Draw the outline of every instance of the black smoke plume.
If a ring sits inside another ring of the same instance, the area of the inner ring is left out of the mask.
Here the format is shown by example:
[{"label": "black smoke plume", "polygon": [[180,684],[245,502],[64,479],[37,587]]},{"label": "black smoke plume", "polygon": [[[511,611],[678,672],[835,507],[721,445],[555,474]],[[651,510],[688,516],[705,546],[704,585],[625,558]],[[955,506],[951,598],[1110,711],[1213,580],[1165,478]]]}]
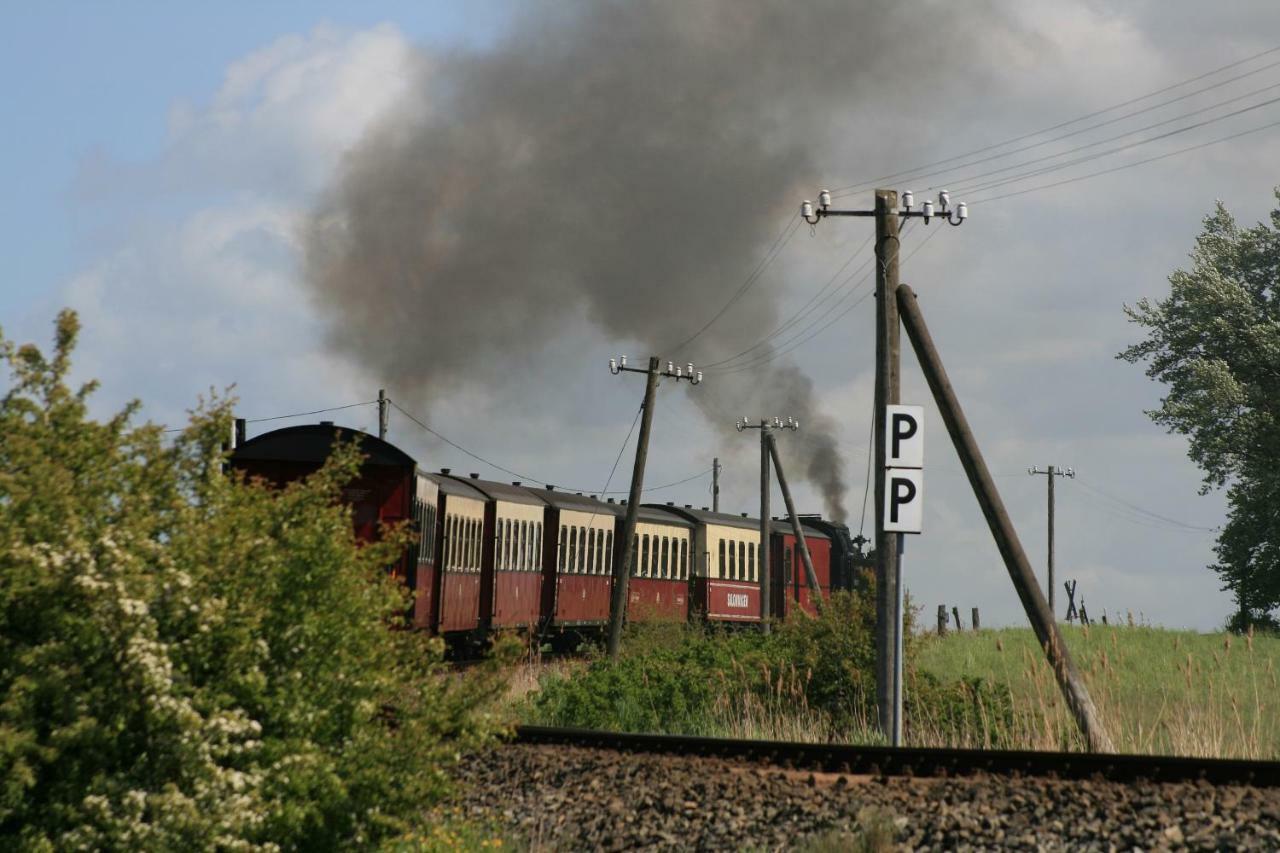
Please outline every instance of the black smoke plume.
[{"label": "black smoke plume", "polygon": [[[664,357],[710,361],[738,352],[766,335],[778,322],[776,278],[759,284],[682,352],[671,351],[719,310],[747,276],[787,214],[825,176],[859,173],[858,151],[883,149],[888,128],[869,119],[902,97],[915,104],[932,99],[939,72],[912,72],[910,57],[959,56],[993,29],[991,9],[980,3],[859,3],[846,0],[622,0],[536,5],[524,9],[511,31],[491,49],[424,58],[410,94],[352,150],[306,228],[306,278],[332,320],[331,343],[386,380],[429,400],[473,381],[499,388],[511,381],[499,365],[514,358],[534,358],[565,331],[565,317],[584,315],[608,335]],[[844,518],[844,462],[814,383],[785,358],[746,371],[709,374],[692,398],[717,426],[730,428],[735,415],[794,415],[803,421],[805,440],[780,444],[823,495],[830,516]]]}]

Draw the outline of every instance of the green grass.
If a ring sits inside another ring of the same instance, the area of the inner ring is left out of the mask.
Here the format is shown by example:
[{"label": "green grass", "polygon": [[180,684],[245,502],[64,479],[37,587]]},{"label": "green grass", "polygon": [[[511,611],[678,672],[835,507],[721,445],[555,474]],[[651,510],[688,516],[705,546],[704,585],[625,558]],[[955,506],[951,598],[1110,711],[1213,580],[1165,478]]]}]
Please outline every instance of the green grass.
[{"label": "green grass", "polygon": [[[1280,759],[1280,687],[1276,680],[1280,662],[1280,637],[1201,634],[1139,626],[1062,626],[1064,637],[1119,752]],[[916,659],[919,669],[943,679],[983,677],[1009,690],[1016,716],[1010,740],[1021,747],[1040,749],[1080,748],[1080,740],[1030,628],[921,637],[917,642]],[[913,739],[929,741],[927,730]]]}]

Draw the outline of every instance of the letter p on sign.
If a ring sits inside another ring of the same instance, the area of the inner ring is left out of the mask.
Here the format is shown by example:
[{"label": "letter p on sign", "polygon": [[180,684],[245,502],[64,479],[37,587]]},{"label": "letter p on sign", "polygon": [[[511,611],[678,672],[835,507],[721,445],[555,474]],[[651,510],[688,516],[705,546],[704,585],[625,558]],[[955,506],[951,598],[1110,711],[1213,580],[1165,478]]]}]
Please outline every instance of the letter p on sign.
[{"label": "letter p on sign", "polygon": [[923,407],[902,405],[886,406],[885,435],[886,462],[885,481],[884,531],[888,532],[909,533],[920,533],[922,529],[923,503]]}]

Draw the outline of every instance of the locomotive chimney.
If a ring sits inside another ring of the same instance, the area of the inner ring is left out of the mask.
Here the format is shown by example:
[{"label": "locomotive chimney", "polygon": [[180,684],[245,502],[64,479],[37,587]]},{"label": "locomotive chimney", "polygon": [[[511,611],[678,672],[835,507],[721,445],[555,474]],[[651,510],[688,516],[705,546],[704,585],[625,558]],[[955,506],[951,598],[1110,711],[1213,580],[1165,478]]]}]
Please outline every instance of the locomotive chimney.
[{"label": "locomotive chimney", "polygon": [[451,472],[451,468],[444,467],[440,469],[440,473],[444,475],[449,475]]},{"label": "locomotive chimney", "polygon": [[471,473],[470,472],[469,477],[474,480],[478,480],[479,478],[479,474],[477,473]]}]

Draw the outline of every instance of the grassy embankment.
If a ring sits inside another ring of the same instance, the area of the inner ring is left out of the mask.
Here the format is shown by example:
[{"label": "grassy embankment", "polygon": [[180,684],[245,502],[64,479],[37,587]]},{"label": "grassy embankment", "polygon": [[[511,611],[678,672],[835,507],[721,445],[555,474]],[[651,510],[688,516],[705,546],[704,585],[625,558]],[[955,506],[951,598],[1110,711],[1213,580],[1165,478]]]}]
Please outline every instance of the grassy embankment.
[{"label": "grassy embankment", "polygon": [[[1202,634],[1140,626],[1063,626],[1062,631],[1118,750],[1124,752],[1280,759],[1280,686],[1276,672],[1280,662],[1280,637]],[[1010,692],[1016,712],[1011,742],[1032,749],[1078,748],[1079,740],[1049,669],[1030,629],[1018,628],[920,638],[917,654],[917,666],[940,677],[980,677]]]},{"label": "grassy embankment", "polygon": [[[871,697],[872,673],[871,614],[865,602],[846,602],[832,618],[781,626],[770,639],[750,633],[728,634],[691,627],[646,628],[631,634],[619,662],[600,659],[544,674],[540,686],[518,702],[518,714],[527,722],[633,730],[795,740],[879,743]],[[1169,631],[1147,627],[1062,627],[1118,750],[1126,752],[1266,758],[1280,758],[1280,638]],[[909,745],[1079,750],[1081,741],[1029,628],[915,637],[908,648],[906,695]]]}]

